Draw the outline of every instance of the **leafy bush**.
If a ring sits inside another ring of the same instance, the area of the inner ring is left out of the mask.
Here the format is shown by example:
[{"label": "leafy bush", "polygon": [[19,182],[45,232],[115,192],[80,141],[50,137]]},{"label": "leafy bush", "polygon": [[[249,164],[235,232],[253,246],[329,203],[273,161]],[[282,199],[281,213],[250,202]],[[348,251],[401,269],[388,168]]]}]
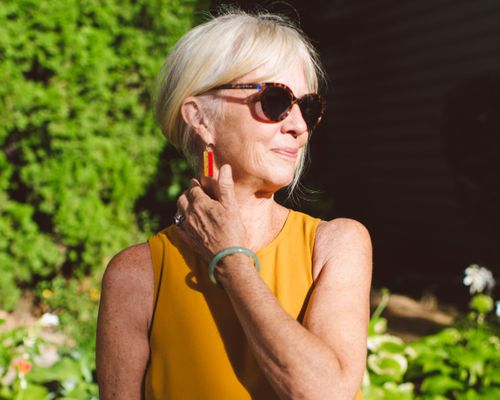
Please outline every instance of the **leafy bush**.
[{"label": "leafy bush", "polygon": [[372,317],[369,328],[367,367],[363,383],[363,391],[365,400],[387,399],[416,400],[437,399],[492,400],[500,398],[500,360],[499,317],[493,313],[493,300],[490,296],[480,293],[474,295],[470,302],[471,311],[452,326],[436,334],[424,337],[407,345],[399,338],[386,333],[387,321],[380,316],[388,301],[389,292],[384,289],[382,300]]},{"label": "leafy bush", "polygon": [[94,360],[96,326],[99,298],[100,300],[100,292],[98,288],[100,283],[97,277],[90,277],[82,279],[73,279],[67,280],[62,277],[58,276],[51,282],[42,282],[39,286],[37,291],[40,298],[44,300],[41,306],[44,311],[51,311],[56,313],[60,318],[62,327],[60,332],[76,341],[78,348],[92,354],[92,358],[89,360],[91,369],[95,370],[95,358]]},{"label": "leafy bush", "polygon": [[[40,281],[45,289],[54,276],[82,278],[94,274],[99,275],[111,254],[129,244],[143,240],[157,226],[146,210],[138,218],[136,206],[157,172],[157,166],[165,141],[154,124],[150,109],[150,95],[154,79],[168,50],[193,23],[196,10],[204,4],[204,0],[154,0],[120,1],[115,0],[63,1],[6,0],[0,4],[0,116],[0,273],[0,307],[12,310],[23,290]],[[170,183],[178,186],[179,176],[169,176],[166,188],[162,188],[166,201]]]},{"label": "leafy bush", "polygon": [[85,351],[76,349],[71,345],[71,341],[60,335],[58,327],[59,323],[58,317],[54,314],[45,314],[35,325],[27,327],[23,326],[0,333],[0,400],[11,400],[42,400],[60,398],[90,400],[98,400],[98,389],[93,377],[93,370],[92,355]]}]

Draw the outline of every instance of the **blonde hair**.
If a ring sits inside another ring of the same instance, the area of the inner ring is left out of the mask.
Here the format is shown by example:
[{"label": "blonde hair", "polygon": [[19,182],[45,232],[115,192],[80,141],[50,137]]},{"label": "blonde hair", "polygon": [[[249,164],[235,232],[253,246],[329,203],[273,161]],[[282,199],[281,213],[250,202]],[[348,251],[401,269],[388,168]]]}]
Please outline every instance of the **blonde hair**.
[{"label": "blonde hair", "polygon": [[[266,13],[249,14],[242,11],[232,9],[192,29],[179,40],[166,59],[157,79],[156,89],[154,95],[155,118],[165,136],[177,149],[182,151],[194,169],[197,170],[199,161],[199,145],[190,126],[185,123],[180,112],[183,101],[188,97],[204,94],[218,85],[230,83],[265,64],[270,73],[270,77],[261,77],[265,80],[282,71],[283,67],[299,60],[303,63],[308,92],[318,92],[320,84],[324,84],[324,75],[316,51],[300,30],[288,19],[278,15]],[[307,144],[289,188],[291,192],[296,187],[307,158]],[[217,102],[212,102],[211,112],[217,116]]]}]

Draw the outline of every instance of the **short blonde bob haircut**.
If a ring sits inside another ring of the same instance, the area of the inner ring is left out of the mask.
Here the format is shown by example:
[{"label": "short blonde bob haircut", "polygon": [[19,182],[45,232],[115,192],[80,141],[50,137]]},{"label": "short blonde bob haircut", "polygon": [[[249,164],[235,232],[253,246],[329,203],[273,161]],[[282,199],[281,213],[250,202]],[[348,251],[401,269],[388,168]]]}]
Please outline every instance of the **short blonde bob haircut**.
[{"label": "short blonde bob haircut", "polygon": [[[231,9],[192,29],[179,40],[166,59],[157,79],[155,91],[153,95],[155,118],[169,142],[184,154],[196,173],[198,172],[202,146],[190,126],[185,123],[180,112],[182,103],[187,97],[205,94],[216,86],[232,82],[265,64],[271,75],[261,77],[263,82],[270,79],[285,67],[299,61],[303,62],[308,92],[317,92],[324,82],[324,74],[316,51],[300,30],[286,18],[275,14],[263,13],[250,14],[242,11]],[[297,185],[307,158],[306,146],[289,188],[290,193]],[[217,105],[212,107],[213,115],[217,117]],[[211,104],[216,103],[215,97]]]}]

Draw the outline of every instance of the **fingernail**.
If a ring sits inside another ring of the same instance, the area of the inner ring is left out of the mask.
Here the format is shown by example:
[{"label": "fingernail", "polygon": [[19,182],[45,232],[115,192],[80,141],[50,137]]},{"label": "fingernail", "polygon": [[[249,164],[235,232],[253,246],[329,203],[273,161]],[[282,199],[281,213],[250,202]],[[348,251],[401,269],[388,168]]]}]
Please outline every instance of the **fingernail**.
[{"label": "fingernail", "polygon": [[232,174],[230,166],[226,164],[221,169],[222,174],[224,179],[227,180],[232,178]]}]

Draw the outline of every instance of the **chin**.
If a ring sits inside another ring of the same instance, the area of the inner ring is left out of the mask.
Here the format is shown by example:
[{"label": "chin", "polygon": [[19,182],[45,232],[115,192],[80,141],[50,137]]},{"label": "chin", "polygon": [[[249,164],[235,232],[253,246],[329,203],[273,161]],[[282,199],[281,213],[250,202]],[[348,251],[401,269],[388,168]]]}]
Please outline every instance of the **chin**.
[{"label": "chin", "polygon": [[274,171],[276,172],[272,175],[274,176],[269,176],[266,180],[267,186],[271,187],[273,192],[275,192],[291,184],[293,180],[294,176],[294,170],[291,174],[290,171],[280,173],[279,171]]}]

